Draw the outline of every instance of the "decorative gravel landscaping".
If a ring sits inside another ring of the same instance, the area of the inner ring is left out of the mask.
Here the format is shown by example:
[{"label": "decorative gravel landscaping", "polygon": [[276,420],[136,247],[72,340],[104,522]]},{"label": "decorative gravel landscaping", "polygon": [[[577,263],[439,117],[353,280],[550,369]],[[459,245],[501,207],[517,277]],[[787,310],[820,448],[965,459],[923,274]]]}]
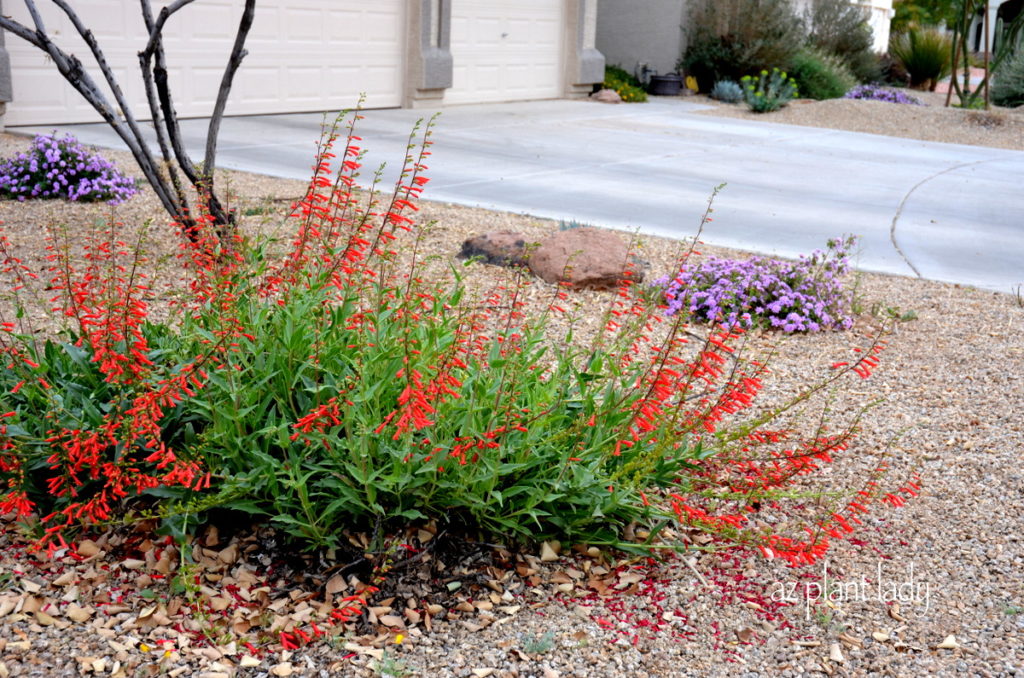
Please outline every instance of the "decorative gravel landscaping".
[{"label": "decorative gravel landscaping", "polygon": [[[122,526],[81,536],[49,557],[26,550],[31,540],[9,525],[0,538],[0,676],[229,676],[410,675],[462,676],[917,675],[1019,675],[1024,669],[1024,474],[1021,470],[1024,300],[1018,295],[908,278],[853,272],[857,255],[842,243],[842,257],[799,264],[775,262],[765,274],[749,254],[701,245],[686,267],[719,279],[704,297],[685,297],[693,310],[730,315],[728,299],[776,284],[794,271],[826,269],[821,290],[794,281],[784,294],[789,301],[838,295],[837,278],[850,296],[842,307],[785,309],[778,297],[755,300],[776,314],[784,332],[752,328],[735,342],[764,363],[752,418],[796,397],[799,405],[781,415],[774,435],[800,427],[821,435],[848,430],[857,435],[783,461],[800,470],[786,492],[746,504],[741,515],[704,514],[668,490],[656,497],[680,514],[656,536],[685,550],[616,548],[547,540],[521,550],[485,537],[484,526],[451,535],[441,519],[419,520],[412,505],[401,529],[362,519],[362,528],[314,535],[317,511],[306,525],[218,525],[189,536],[153,532],[158,516],[130,515]],[[42,246],[47,226],[63,228],[73,258],[94,224],[115,221],[137,238],[137,226],[151,220],[146,259],[130,276],[145,273],[152,286],[141,293],[153,320],[172,316],[180,243],[152,192],[145,188],[121,206],[48,200],[0,202],[2,228],[25,271],[41,274],[51,265]],[[973,112],[850,99],[791,105],[756,119],[1024,149],[1024,118],[1019,111]],[[486,296],[517,278],[509,269],[455,259],[464,240],[482,233],[508,229],[538,240],[559,228],[558,223],[429,201],[429,184],[415,221],[430,225],[414,249],[425,281],[449,279],[454,264],[469,295]],[[517,312],[552,314],[548,333],[584,347],[635,309],[615,305],[619,291],[571,291],[534,280],[507,303],[509,324]],[[225,171],[244,233],[275,235],[268,258],[285,253],[306,189],[305,183]],[[789,511],[837,516],[826,529],[837,534],[827,551],[811,551],[818,539],[775,538]],[[413,391],[380,427],[387,437],[429,429],[443,398],[417,404]],[[655,277],[676,278],[685,244],[646,236],[637,251]],[[296,422],[290,443],[323,443],[339,398]],[[723,490],[738,467],[722,464],[713,478],[680,472],[695,495]],[[631,445],[644,446],[655,398],[638,403]],[[31,321],[44,334],[54,326],[49,313],[37,309],[20,319],[5,300],[4,321]],[[484,453],[497,434],[451,450],[451,466]],[[537,454],[576,425],[568,418],[528,444]],[[596,407],[585,388],[600,369],[590,363],[571,407]],[[446,314],[426,298],[410,333]],[[0,157],[12,157],[28,139],[0,134]],[[337,356],[338,375],[351,354],[371,365],[371,353],[351,345]],[[621,530],[625,542],[644,543],[647,529],[638,521]],[[393,380],[411,382],[415,353],[407,352]],[[304,551],[284,544],[284,533],[300,534],[320,549]],[[509,522],[518,529],[551,529],[540,513],[536,522]],[[705,114],[753,117],[738,108],[722,106]],[[686,206],[696,232],[705,204]],[[130,155],[103,152],[131,174]],[[218,300],[235,290],[191,287]],[[112,364],[100,366],[123,385],[130,380]],[[697,321],[682,333],[706,337],[707,326]],[[802,390],[825,377],[827,386],[803,399]],[[387,477],[360,483],[385,493]],[[858,487],[870,509],[854,511]],[[253,357],[269,356],[276,348],[250,348]],[[611,522],[621,507],[601,504]],[[534,384],[524,367],[518,389]],[[516,422],[526,430],[540,415]],[[537,372],[555,368],[538,358]]]}]

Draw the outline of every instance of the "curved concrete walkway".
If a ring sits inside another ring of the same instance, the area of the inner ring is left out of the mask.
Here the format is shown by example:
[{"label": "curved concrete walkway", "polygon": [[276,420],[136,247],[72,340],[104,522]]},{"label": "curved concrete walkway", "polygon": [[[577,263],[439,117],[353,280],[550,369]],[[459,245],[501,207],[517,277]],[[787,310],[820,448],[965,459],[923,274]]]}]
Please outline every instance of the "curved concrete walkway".
[{"label": "curved concrete walkway", "polygon": [[[701,106],[681,99],[664,99],[641,105],[604,105],[583,101],[553,101],[447,107],[437,122],[425,198],[679,238],[692,235],[713,187],[726,183],[715,204],[714,222],[704,231],[705,242],[763,253],[793,256],[822,248],[826,240],[850,232],[861,236],[859,269],[919,277],[1009,292],[1024,281],[1024,149],[1016,151],[918,141],[824,129],[692,115]],[[219,138],[219,166],[291,178],[307,178],[322,119],[320,113],[226,118]],[[432,111],[377,110],[366,112],[358,132],[368,150],[367,169],[387,161],[385,176],[392,181],[404,155],[407,137],[414,122]],[[62,127],[90,145],[121,147],[118,138],[104,124]],[[201,158],[205,120],[183,121],[190,152]],[[10,128],[17,133],[52,132],[51,128]]]}]

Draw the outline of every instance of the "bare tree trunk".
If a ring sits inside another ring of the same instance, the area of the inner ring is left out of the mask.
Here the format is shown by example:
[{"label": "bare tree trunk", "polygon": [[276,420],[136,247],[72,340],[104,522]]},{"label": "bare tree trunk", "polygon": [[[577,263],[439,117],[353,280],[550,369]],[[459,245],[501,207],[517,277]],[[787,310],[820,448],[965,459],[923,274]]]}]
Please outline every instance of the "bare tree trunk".
[{"label": "bare tree trunk", "polygon": [[254,19],[256,0],[246,0],[234,43],[220,86],[208,129],[204,161],[199,172],[184,148],[170,90],[161,32],[168,18],[194,0],[178,0],[163,8],[154,20],[149,0],[139,0],[148,33],[146,47],[138,54],[147,99],[165,172],[154,157],[93,33],[84,25],[67,0],[51,0],[65,14],[90,50],[106,83],[114,96],[115,109],[76,56],[65,52],[50,40],[34,0],[23,0],[34,24],[32,28],[0,15],[0,27],[27,41],[49,55],[60,73],[92,106],[125,143],[165,209],[191,239],[196,237],[196,223],[180,174],[184,174],[197,193],[200,204],[211,217],[218,235],[224,240],[234,231],[234,215],[225,210],[214,189],[214,165],[219,129],[234,76],[247,53],[244,44]]}]

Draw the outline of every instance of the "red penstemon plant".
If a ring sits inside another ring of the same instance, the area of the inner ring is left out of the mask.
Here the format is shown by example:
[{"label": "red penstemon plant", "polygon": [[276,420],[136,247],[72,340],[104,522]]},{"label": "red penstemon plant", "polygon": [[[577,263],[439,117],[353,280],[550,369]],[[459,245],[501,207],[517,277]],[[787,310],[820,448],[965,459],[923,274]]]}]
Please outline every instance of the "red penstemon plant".
[{"label": "red penstemon plant", "polygon": [[[869,501],[899,504],[898,493],[882,497],[876,479],[841,509],[802,521],[808,536],[797,539],[783,520],[767,531],[750,518],[758,505],[782,512],[784,503],[803,496],[803,481],[851,441],[854,425],[832,435],[819,423],[809,435],[767,430],[771,423],[853,372],[867,378],[884,344],[872,340],[857,359],[837,363],[830,374],[779,405],[757,406],[768,365],[743,356],[747,334],[735,327],[691,328],[681,314],[667,315],[664,300],[626,275],[588,340],[564,285],[537,303],[521,270],[489,291],[473,295],[455,264],[440,272],[423,254],[426,235],[410,216],[425,185],[431,123],[410,149],[393,192],[383,192],[378,171],[368,191],[356,191],[362,155],[352,116],[344,135],[337,122],[324,130],[308,191],[290,213],[296,234],[286,252],[275,254],[267,244],[214,234],[201,214],[183,241],[180,319],[167,323],[149,322],[140,248],[129,248],[113,230],[87,243],[81,268],[66,247],[53,250],[57,309],[76,325],[65,342],[36,343],[6,325],[0,444],[0,477],[8,485],[2,508],[26,517],[38,511],[47,537],[56,537],[74,522],[112,519],[126,500],[143,493],[166,498],[160,510],[169,523],[218,507],[251,513],[270,522],[308,547],[342,546],[342,528],[386,522],[432,519],[517,540],[556,537],[601,544],[621,544],[621,528],[636,520],[659,526],[674,520],[796,564],[812,561],[852,524]],[[9,274],[18,275],[17,262],[7,254]],[[342,139],[338,172],[330,164]],[[681,270],[691,245],[673,270]]]}]

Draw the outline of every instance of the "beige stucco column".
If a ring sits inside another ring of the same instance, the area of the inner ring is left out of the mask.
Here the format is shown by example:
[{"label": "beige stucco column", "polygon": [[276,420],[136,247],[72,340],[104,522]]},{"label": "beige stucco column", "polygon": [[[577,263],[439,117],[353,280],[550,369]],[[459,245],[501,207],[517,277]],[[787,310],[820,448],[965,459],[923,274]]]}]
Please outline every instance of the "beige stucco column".
[{"label": "beige stucco column", "polygon": [[605,58],[596,48],[597,10],[597,0],[566,0],[565,23],[565,89],[565,97],[584,97],[590,94],[593,84],[602,82],[604,78]]},{"label": "beige stucco column", "polygon": [[405,85],[404,106],[414,108],[440,105],[445,89],[451,87],[453,75],[453,63],[450,47],[451,0],[408,0]]}]

